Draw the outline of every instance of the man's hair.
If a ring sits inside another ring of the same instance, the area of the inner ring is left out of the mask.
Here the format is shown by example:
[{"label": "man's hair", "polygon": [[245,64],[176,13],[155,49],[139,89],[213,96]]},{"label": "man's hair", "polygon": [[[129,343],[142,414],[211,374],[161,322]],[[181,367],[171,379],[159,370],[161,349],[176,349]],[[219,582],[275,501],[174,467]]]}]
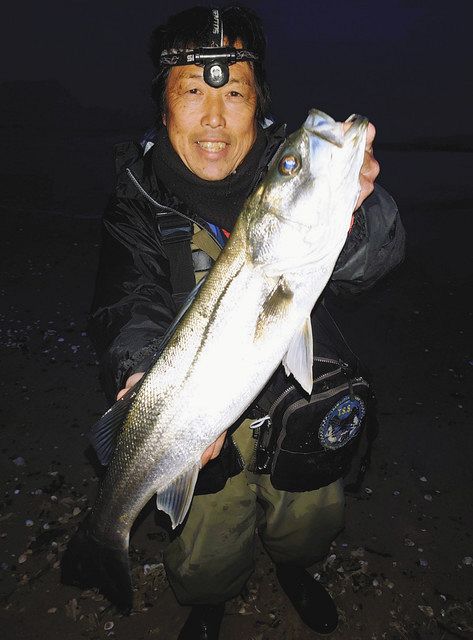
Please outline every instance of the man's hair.
[{"label": "man's hair", "polygon": [[[165,93],[167,80],[171,67],[160,67],[160,55],[164,50],[175,49],[180,50],[211,46],[212,34],[212,13],[209,7],[198,6],[183,11],[170,17],[166,23],[155,28],[150,39],[149,54],[156,69],[157,74],[152,83],[152,96],[158,109],[157,118],[159,125],[166,108]],[[228,40],[228,46],[234,46],[236,42],[240,41],[244,49],[250,50],[258,56],[258,60],[251,63],[254,73],[257,102],[256,117],[261,121],[268,115],[270,107],[270,92],[265,76],[264,63],[266,43],[261,20],[253,10],[239,6],[230,6],[221,9],[220,14],[223,24],[224,35]]]}]

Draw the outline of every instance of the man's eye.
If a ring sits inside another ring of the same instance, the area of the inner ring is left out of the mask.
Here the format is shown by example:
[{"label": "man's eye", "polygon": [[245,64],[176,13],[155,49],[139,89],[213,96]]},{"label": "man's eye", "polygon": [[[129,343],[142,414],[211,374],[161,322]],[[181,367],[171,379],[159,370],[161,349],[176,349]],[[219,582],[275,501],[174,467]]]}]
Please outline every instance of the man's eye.
[{"label": "man's eye", "polygon": [[197,88],[193,88],[188,91],[188,92],[192,94],[194,94],[194,95],[199,93],[199,90]]},{"label": "man's eye", "polygon": [[231,91],[229,95],[232,97],[242,97],[242,94],[236,91]]}]

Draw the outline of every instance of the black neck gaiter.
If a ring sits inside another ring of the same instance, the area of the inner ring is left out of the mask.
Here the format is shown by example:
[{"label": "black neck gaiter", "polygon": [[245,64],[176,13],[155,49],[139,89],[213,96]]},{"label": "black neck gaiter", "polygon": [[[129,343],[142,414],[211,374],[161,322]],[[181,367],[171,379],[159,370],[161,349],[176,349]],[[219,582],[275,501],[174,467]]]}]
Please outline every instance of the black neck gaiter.
[{"label": "black neck gaiter", "polygon": [[227,230],[231,231],[244,203],[254,186],[258,177],[258,170],[262,156],[267,145],[267,137],[263,129],[258,124],[255,142],[246,157],[233,173],[221,180],[211,181],[202,179],[189,170],[175,151],[170,142],[165,127],[159,130],[153,153],[153,167],[158,178],[166,188],[187,206],[190,213]]}]

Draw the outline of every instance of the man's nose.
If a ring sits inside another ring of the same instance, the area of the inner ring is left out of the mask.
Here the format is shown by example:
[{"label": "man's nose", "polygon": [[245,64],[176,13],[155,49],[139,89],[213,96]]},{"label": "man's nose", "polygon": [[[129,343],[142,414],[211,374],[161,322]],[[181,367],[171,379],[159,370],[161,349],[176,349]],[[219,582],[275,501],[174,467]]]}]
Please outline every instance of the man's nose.
[{"label": "man's nose", "polygon": [[206,98],[203,117],[201,123],[203,126],[207,126],[214,128],[225,126],[224,104],[223,97],[214,89]]}]

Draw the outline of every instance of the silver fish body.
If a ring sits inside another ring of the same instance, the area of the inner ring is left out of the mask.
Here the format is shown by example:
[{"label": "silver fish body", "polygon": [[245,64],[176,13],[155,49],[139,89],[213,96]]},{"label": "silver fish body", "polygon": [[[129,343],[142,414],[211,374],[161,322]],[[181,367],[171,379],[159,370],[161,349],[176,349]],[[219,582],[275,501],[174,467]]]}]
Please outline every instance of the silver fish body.
[{"label": "silver fish body", "polygon": [[289,137],[277,152],[264,179],[246,202],[229,240],[190,307],[182,318],[164,350],[141,384],[118,436],[117,443],[88,522],[88,532],[102,545],[127,552],[130,529],[142,507],[156,492],[158,506],[170,515],[174,527],[181,523],[189,507],[204,450],[226,429],[235,422],[261,390],[281,361],[309,393],[312,385],[312,340],[309,314],[330,277],[349,230],[352,212],[359,193],[359,174],[364,154],[367,120],[353,115],[351,128],[344,135],[342,125],[321,112],[312,109],[302,128]]}]

